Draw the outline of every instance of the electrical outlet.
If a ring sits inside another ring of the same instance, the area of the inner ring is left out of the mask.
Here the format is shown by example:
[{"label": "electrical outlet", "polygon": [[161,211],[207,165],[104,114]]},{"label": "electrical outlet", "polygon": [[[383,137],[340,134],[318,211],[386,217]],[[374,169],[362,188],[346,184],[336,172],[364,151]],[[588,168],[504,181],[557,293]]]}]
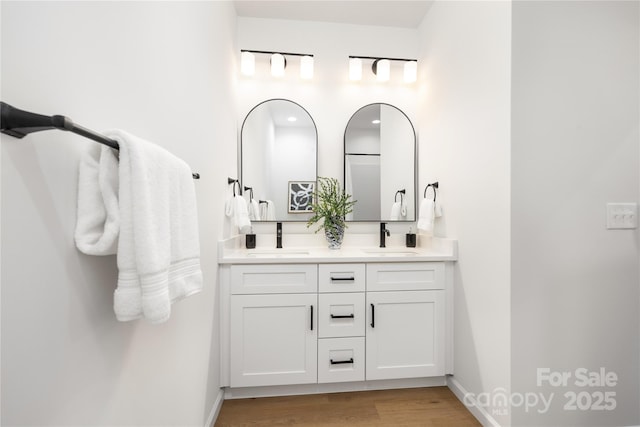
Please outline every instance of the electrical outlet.
[{"label": "electrical outlet", "polygon": [[607,203],[607,229],[633,229],[637,228],[637,203]]}]

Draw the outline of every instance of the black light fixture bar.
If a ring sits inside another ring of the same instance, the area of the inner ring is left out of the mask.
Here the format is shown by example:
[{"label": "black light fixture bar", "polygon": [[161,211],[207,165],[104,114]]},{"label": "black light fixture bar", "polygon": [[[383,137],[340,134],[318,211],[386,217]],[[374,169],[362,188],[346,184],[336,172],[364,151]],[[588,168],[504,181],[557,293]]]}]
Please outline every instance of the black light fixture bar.
[{"label": "black light fixture bar", "polygon": [[392,61],[414,62],[415,62],[419,61],[417,59],[401,58],[380,57],[363,56],[349,55],[349,59],[358,58],[358,59],[377,60],[382,60],[384,59]]},{"label": "black light fixture bar", "polygon": [[241,49],[240,52],[247,52],[261,54],[268,54],[270,55],[278,53],[284,56],[297,56],[301,57],[306,56],[314,57],[314,55],[312,54],[305,54],[297,53],[285,52],[269,51],[253,50],[245,49]]}]

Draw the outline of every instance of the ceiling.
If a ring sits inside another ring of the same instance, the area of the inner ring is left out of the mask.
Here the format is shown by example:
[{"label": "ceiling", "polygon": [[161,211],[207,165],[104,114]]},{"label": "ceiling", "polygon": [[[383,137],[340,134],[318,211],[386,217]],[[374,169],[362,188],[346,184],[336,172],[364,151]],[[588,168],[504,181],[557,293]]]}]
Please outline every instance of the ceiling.
[{"label": "ceiling", "polygon": [[417,28],[434,0],[411,0],[407,1],[399,0],[379,0],[375,1],[363,0],[337,1],[329,0],[234,0],[237,16],[262,18],[327,22],[338,23],[407,28]]}]

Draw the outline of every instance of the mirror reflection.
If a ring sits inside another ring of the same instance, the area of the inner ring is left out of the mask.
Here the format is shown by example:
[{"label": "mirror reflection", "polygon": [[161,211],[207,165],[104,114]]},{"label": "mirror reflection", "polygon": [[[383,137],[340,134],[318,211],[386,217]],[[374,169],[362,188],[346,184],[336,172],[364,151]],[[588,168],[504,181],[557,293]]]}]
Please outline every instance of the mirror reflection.
[{"label": "mirror reflection", "polygon": [[354,211],[346,219],[352,221],[416,221],[415,196],[415,156],[416,138],[413,126],[406,114],[396,107],[388,104],[377,103],[362,107],[350,119],[345,130],[344,145],[344,175],[345,189],[357,202],[354,206]]},{"label": "mirror reflection", "polygon": [[241,133],[241,182],[243,187],[249,187],[243,192],[248,202],[258,206],[256,217],[251,221],[305,221],[311,216],[310,211],[311,195],[317,175],[317,132],[315,124],[308,112],[297,103],[283,99],[271,99],[263,102],[254,107],[247,115],[243,123]]}]

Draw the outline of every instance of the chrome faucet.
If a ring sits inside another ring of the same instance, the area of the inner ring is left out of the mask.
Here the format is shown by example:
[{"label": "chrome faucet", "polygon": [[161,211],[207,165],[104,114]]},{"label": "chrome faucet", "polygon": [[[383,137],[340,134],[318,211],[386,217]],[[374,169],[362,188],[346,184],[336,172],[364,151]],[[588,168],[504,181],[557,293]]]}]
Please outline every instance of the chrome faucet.
[{"label": "chrome faucet", "polygon": [[384,248],[386,247],[385,242],[386,236],[390,236],[390,232],[386,227],[386,223],[382,222],[380,224],[380,248]]},{"label": "chrome faucet", "polygon": [[281,222],[277,222],[276,227],[276,240],[277,238],[276,248],[282,248],[282,224]]}]

